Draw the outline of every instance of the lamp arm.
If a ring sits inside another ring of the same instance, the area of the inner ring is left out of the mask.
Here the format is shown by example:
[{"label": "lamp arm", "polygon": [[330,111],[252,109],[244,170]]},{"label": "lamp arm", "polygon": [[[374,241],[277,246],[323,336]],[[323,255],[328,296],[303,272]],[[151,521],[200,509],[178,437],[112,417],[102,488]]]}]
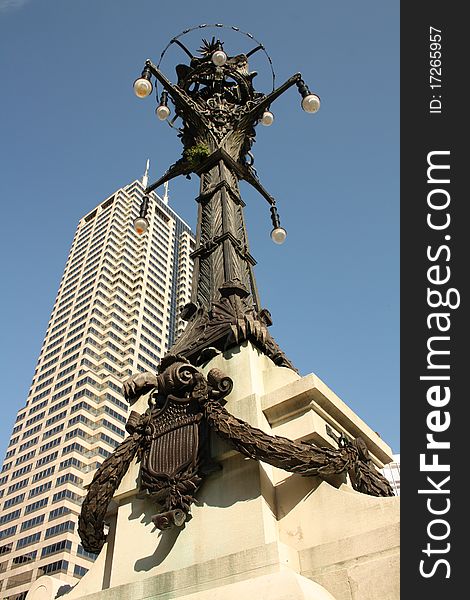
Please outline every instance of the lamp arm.
[{"label": "lamp arm", "polygon": [[275,100],[286,91],[295,84],[296,84],[302,80],[301,73],[297,73],[292,76],[286,81],[277,88],[267,95],[260,99],[260,100],[250,111],[247,116],[252,120],[256,120],[260,112],[270,106],[274,100]]},{"label": "lamp arm", "polygon": [[175,104],[181,106],[185,115],[194,119],[200,121],[201,117],[190,103],[185,92],[177,86],[173,85],[157,67],[148,59],[145,64],[145,65],[155,77],[168,92]]},{"label": "lamp arm", "polygon": [[150,185],[145,189],[145,193],[148,194],[168,181],[181,175],[186,175],[190,173],[192,169],[189,167],[187,162],[181,159],[174,164],[156,181]]},{"label": "lamp arm", "polygon": [[243,168],[241,177],[255,189],[263,196],[270,206],[274,206],[275,202],[274,198],[270,195],[255,175],[253,171],[250,167],[247,166]]}]

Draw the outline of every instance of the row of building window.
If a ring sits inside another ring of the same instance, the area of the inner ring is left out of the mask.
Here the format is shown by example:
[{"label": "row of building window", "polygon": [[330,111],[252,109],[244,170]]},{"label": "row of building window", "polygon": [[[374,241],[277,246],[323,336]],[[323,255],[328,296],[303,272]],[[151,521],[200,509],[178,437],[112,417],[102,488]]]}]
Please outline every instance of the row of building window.
[{"label": "row of building window", "polygon": [[39,454],[41,454],[47,451],[52,448],[53,448],[57,446],[61,443],[61,437],[59,437],[52,440],[41,446],[40,446],[39,450]]},{"label": "row of building window", "polygon": [[[59,413],[58,413],[46,420],[45,427],[48,427],[53,424],[63,419],[67,413],[67,410],[66,410]],[[53,408],[57,408],[55,407],[50,407]]]},{"label": "row of building window", "polygon": [[48,377],[54,373],[55,369],[55,367],[42,373],[38,378],[38,382],[41,381],[42,381],[47,377]]},{"label": "row of building window", "polygon": [[54,460],[58,455],[58,451],[56,451],[43,457],[36,462],[36,468],[40,467]]},{"label": "row of building window", "polygon": [[70,400],[67,398],[65,399],[64,399],[50,407],[48,411],[48,414],[52,414],[58,410],[69,404]]},{"label": "row of building window", "polygon": [[33,414],[38,411],[45,407],[48,403],[48,400],[43,400],[45,401],[41,402],[35,406],[31,407],[28,413],[26,414],[30,415]]},{"label": "row of building window", "polygon": [[58,346],[50,352],[44,356],[43,360],[46,361],[48,360],[60,352],[61,348],[62,347]]},{"label": "row of building window", "polygon": [[15,462],[15,466],[24,463],[22,462],[26,462],[29,460],[34,457],[36,450],[34,449],[21,456],[17,458]]},{"label": "row of building window", "polygon": [[37,414],[26,421],[25,426],[26,427],[28,427],[36,422],[41,420],[44,417],[45,413],[44,411],[38,414]]}]

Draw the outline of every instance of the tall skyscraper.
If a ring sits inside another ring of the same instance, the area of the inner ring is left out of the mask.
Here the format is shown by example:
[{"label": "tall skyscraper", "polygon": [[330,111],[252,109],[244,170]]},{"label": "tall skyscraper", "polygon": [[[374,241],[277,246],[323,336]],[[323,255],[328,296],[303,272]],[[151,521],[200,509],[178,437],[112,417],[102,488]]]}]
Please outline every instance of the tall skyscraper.
[{"label": "tall skyscraper", "polygon": [[150,194],[149,230],[139,238],[131,225],[138,214],[147,176],[142,181],[136,181],[117,191],[81,219],[77,228],[48,326],[26,403],[18,412],[0,476],[0,598],[12,600],[23,600],[32,582],[43,574],[50,574],[72,584],[86,572],[94,558],[82,548],[77,532],[77,520],[83,495],[83,476],[96,468],[124,438],[128,407],[121,393],[123,380],[136,371],[156,371],[159,361],[184,326],[178,313],[189,300],[192,271],[190,254],[195,245],[189,226],[168,206],[167,189],[163,198]]},{"label": "tall skyscraper", "polygon": [[395,495],[400,496],[400,454],[393,454],[393,461],[385,465],[381,471],[382,473],[387,479],[391,485],[394,491]]}]

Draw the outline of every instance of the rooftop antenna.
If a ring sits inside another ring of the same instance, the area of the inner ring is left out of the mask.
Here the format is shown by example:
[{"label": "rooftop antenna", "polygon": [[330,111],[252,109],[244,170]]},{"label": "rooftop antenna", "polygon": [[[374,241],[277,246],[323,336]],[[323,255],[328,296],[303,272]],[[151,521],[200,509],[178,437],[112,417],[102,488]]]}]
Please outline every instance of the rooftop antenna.
[{"label": "rooftop antenna", "polygon": [[163,202],[166,204],[168,204],[169,199],[168,190],[169,183],[167,180],[164,184],[164,189]]},{"label": "rooftop antenna", "polygon": [[147,160],[145,172],[142,178],[142,185],[144,189],[147,188],[148,184],[148,173],[149,169],[150,161],[148,158]]}]

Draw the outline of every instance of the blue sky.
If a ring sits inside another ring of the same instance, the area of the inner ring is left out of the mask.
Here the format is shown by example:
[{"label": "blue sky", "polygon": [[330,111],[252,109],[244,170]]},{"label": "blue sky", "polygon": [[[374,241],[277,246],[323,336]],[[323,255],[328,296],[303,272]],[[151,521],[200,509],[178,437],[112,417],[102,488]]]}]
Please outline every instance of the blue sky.
[{"label": "blue sky", "polygon": [[[322,108],[316,116],[303,113],[295,86],[272,106],[276,121],[270,128],[258,127],[254,163],[263,184],[276,199],[283,226],[289,231],[285,245],[276,247],[268,238],[271,227],[267,202],[242,182],[251,252],[259,263],[255,270],[262,304],[271,311],[274,322],[271,333],[303,375],[314,371],[398,453],[399,446],[399,1],[379,2],[369,0],[303,1],[279,5],[242,1],[233,2],[163,3],[147,0],[0,0],[0,71],[2,75],[0,122],[0,196],[2,201],[1,270],[4,291],[0,298],[3,321],[1,375],[3,400],[0,427],[0,454],[2,458],[18,409],[23,407],[78,219],[116,189],[142,176],[147,158],[151,159],[150,182],[158,178],[181,154],[181,146],[173,131],[154,117],[154,99],[136,100],[131,88],[147,57],[156,62],[169,40],[184,29],[203,23],[225,23],[251,33],[264,44],[274,63],[277,85],[299,70],[310,87],[322,97]],[[196,177],[170,182],[170,204],[191,226],[195,226],[198,182]],[[256,87],[261,91],[270,91],[269,64],[258,52]],[[161,67],[174,82],[174,65],[185,60],[181,51],[171,46]],[[226,50],[251,50],[250,41],[229,32],[224,37]],[[192,34],[184,40],[195,52],[201,38]]]}]

